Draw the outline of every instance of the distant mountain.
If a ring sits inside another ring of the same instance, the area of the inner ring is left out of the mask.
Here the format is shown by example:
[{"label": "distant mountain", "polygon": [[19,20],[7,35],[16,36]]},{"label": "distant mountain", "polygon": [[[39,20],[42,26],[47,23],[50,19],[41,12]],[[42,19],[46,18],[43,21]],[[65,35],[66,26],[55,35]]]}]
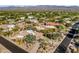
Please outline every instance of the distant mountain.
[{"label": "distant mountain", "polygon": [[12,10],[25,11],[36,11],[49,10],[49,11],[56,10],[68,10],[75,11],[79,11],[79,6],[61,6],[49,5],[39,5],[35,6],[2,6],[1,5],[0,10]]}]

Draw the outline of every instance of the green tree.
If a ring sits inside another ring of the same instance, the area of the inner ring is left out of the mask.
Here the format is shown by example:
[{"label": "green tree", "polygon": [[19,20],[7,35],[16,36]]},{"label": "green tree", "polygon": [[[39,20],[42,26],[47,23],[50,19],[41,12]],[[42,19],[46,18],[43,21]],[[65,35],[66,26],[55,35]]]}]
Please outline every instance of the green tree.
[{"label": "green tree", "polygon": [[33,35],[29,35],[31,34],[27,35],[24,37],[24,39],[25,41],[31,43],[37,38]]}]

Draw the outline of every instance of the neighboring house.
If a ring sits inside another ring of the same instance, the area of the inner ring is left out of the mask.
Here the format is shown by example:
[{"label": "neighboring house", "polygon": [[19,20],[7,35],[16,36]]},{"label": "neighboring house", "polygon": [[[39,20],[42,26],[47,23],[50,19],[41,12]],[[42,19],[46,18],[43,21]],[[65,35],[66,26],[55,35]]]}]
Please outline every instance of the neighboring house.
[{"label": "neighboring house", "polygon": [[35,26],[37,30],[44,30],[46,29],[42,26]]},{"label": "neighboring house", "polygon": [[6,32],[7,30],[10,31],[16,26],[13,24],[6,24],[4,25],[0,25],[1,29],[2,27]]},{"label": "neighboring house", "polygon": [[38,23],[38,20],[36,19],[30,19],[30,22],[34,23]]},{"label": "neighboring house", "polygon": [[35,17],[31,16],[28,16],[28,19],[33,19]]},{"label": "neighboring house", "polygon": [[67,21],[71,20],[71,18],[64,18],[65,21]]},{"label": "neighboring house", "polygon": [[66,21],[66,23],[71,23],[71,21]]},{"label": "neighboring house", "polygon": [[9,32],[10,31],[16,26],[12,24],[6,26],[9,28]]},{"label": "neighboring house", "polygon": [[10,24],[6,26],[9,28],[14,28],[16,26],[14,24]]},{"label": "neighboring house", "polygon": [[38,23],[38,21],[35,17],[31,16],[28,16],[29,21],[33,23]]},{"label": "neighboring house", "polygon": [[45,28],[57,28],[54,26],[58,26],[62,24],[59,23],[51,22],[46,22],[48,23],[44,23]]},{"label": "neighboring house", "polygon": [[24,17],[20,17],[21,20],[24,20],[26,18]]},{"label": "neighboring house", "polygon": [[33,35],[35,35],[35,31],[31,30],[27,30],[27,33]]}]

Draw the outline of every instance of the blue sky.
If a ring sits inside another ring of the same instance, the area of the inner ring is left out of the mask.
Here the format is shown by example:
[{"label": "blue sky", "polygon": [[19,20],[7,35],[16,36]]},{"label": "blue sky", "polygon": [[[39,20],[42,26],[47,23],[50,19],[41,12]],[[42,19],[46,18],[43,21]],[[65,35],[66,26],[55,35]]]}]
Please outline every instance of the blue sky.
[{"label": "blue sky", "polygon": [[0,0],[0,5],[18,5],[22,6],[25,5],[58,5],[61,6],[59,5],[70,6],[75,6],[73,5],[78,6],[79,6],[79,0]]}]

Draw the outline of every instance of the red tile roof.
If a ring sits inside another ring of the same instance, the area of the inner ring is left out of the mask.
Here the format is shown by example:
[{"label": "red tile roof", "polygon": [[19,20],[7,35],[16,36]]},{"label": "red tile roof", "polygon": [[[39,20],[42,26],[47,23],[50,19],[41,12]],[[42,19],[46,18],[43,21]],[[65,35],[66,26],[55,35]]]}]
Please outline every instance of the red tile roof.
[{"label": "red tile roof", "polygon": [[62,24],[59,23],[51,22],[47,22],[46,25],[53,26],[57,26]]}]

